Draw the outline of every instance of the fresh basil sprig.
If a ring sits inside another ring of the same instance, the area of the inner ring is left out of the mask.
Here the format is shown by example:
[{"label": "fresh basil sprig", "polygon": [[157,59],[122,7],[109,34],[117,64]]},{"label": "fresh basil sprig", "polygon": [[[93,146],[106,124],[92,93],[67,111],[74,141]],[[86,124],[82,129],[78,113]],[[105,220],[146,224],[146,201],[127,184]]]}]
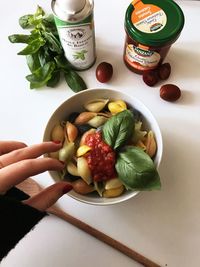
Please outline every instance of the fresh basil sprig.
[{"label": "fresh basil sprig", "polygon": [[30,29],[30,34],[14,34],[9,36],[8,38],[11,43],[24,43],[28,45],[17,54],[26,56],[27,64],[32,74],[26,76],[26,78],[30,83],[30,89],[39,88],[43,86],[55,87],[58,83],[60,79],[62,73],[64,73],[64,77],[69,87],[75,92],[77,92],[86,89],[87,87],[83,79],[79,75],[79,74],[72,69],[72,67],[64,56],[64,52],[60,42],[54,19],[52,15],[46,16],[44,10],[38,6],[35,14],[30,14],[22,16],[19,20],[20,26],[24,29]]},{"label": "fresh basil sprig", "polygon": [[67,60],[61,56],[59,54],[58,56],[54,58],[57,64],[58,68],[62,69],[64,73],[64,77],[67,83],[70,88],[74,88],[72,89],[74,92],[78,92],[87,88],[87,87],[84,81],[74,70],[70,69],[70,66]]},{"label": "fresh basil sprig", "polygon": [[53,73],[55,69],[55,63],[52,61],[47,63],[43,66],[34,71],[33,74],[27,75],[26,78],[30,83],[30,87],[31,89],[36,88],[38,88],[45,85],[51,78]]},{"label": "fresh basil sprig", "polygon": [[116,149],[125,144],[125,143],[129,138],[132,134],[134,129],[133,127],[134,123],[134,117],[133,113],[129,110],[125,110],[119,113],[118,113],[110,118],[103,126],[102,132],[104,141],[114,149]]},{"label": "fresh basil sprig", "polygon": [[142,191],[143,190],[151,190],[160,189],[161,185],[159,175],[154,164],[152,160],[147,153],[146,153],[140,148],[132,146],[127,146],[117,155],[117,161],[115,165],[116,170],[119,178],[125,186],[129,189]]}]

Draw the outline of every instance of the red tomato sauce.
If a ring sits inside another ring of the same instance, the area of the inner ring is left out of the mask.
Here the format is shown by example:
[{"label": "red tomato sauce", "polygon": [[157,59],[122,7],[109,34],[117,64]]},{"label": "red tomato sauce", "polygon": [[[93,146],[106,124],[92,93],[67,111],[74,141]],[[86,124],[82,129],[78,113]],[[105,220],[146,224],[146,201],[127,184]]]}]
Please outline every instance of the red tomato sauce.
[{"label": "red tomato sauce", "polygon": [[101,131],[96,131],[98,132],[90,134],[86,137],[85,144],[92,148],[86,156],[87,161],[92,174],[93,180],[98,182],[101,181],[105,181],[113,178],[116,177],[115,164],[115,153],[113,149],[102,140]]}]

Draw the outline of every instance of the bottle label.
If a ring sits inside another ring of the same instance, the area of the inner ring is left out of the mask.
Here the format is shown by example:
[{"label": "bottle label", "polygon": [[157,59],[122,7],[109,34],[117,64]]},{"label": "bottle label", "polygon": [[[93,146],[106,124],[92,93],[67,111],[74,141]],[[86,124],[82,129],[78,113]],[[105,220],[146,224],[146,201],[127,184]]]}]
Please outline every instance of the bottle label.
[{"label": "bottle label", "polygon": [[150,4],[143,4],[142,1],[133,1],[132,3],[134,7],[134,11],[133,11],[131,16],[131,20],[134,26],[140,31],[146,33],[153,33],[161,31],[165,26],[167,22],[167,17],[165,13],[160,7]]},{"label": "bottle label", "polygon": [[55,19],[61,43],[67,59],[70,63],[73,66],[77,69],[83,70],[89,68],[94,62],[96,57],[95,50],[95,43],[94,26],[92,16],[90,21],[86,20],[86,22],[77,24],[73,24],[61,21],[57,18]]},{"label": "bottle label", "polygon": [[148,47],[135,46],[131,44],[126,44],[126,46],[125,59],[128,64],[136,69],[141,70],[147,70],[154,69],[158,64],[160,60],[160,54],[154,51],[148,50]]}]

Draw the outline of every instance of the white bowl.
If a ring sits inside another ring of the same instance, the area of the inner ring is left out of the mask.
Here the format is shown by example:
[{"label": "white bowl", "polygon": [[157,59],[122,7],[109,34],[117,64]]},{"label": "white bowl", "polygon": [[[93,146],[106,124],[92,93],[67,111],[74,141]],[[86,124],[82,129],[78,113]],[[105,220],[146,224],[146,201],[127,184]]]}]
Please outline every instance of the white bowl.
[{"label": "white bowl", "polygon": [[[127,104],[140,112],[143,116],[143,124],[145,129],[151,129],[154,133],[157,144],[157,151],[154,159],[154,163],[157,169],[161,161],[163,149],[163,144],[160,129],[156,120],[152,114],[146,106],[140,101],[134,97],[128,95],[122,92],[117,90],[105,89],[89,89],[77,93],[68,99],[58,107],[50,118],[47,124],[44,134],[43,141],[49,141],[52,129],[60,121],[65,120],[68,115],[73,112],[79,112],[83,110],[83,104],[88,101],[93,99],[102,98],[106,98],[120,100],[118,99],[124,100]],[[89,204],[100,205],[106,205],[119,203],[123,201],[127,200],[133,197],[139,193],[138,191],[133,191],[129,190],[125,192],[121,195],[117,197],[113,198],[106,198],[100,197],[96,194],[84,195],[79,194],[72,190],[68,195],[79,201]],[[59,180],[58,172],[53,171],[49,172],[55,182]]]}]

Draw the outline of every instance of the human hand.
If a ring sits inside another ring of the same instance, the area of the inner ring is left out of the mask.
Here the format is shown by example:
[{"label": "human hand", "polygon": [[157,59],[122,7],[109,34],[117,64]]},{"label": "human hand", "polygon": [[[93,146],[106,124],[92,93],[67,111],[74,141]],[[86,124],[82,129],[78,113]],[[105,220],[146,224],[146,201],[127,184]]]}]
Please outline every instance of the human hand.
[{"label": "human hand", "polygon": [[[0,194],[5,194],[8,190],[14,186],[16,186],[27,178],[49,170],[62,170],[64,167],[64,163],[59,161],[59,160],[47,157],[39,157],[44,154],[57,151],[62,147],[62,143],[50,142],[45,142],[28,147],[24,143],[15,141],[0,141]],[[33,207],[41,211],[45,211],[51,206],[64,194],[68,192],[72,189],[72,185],[66,182],[59,182],[43,190],[38,194],[22,202]]]}]

